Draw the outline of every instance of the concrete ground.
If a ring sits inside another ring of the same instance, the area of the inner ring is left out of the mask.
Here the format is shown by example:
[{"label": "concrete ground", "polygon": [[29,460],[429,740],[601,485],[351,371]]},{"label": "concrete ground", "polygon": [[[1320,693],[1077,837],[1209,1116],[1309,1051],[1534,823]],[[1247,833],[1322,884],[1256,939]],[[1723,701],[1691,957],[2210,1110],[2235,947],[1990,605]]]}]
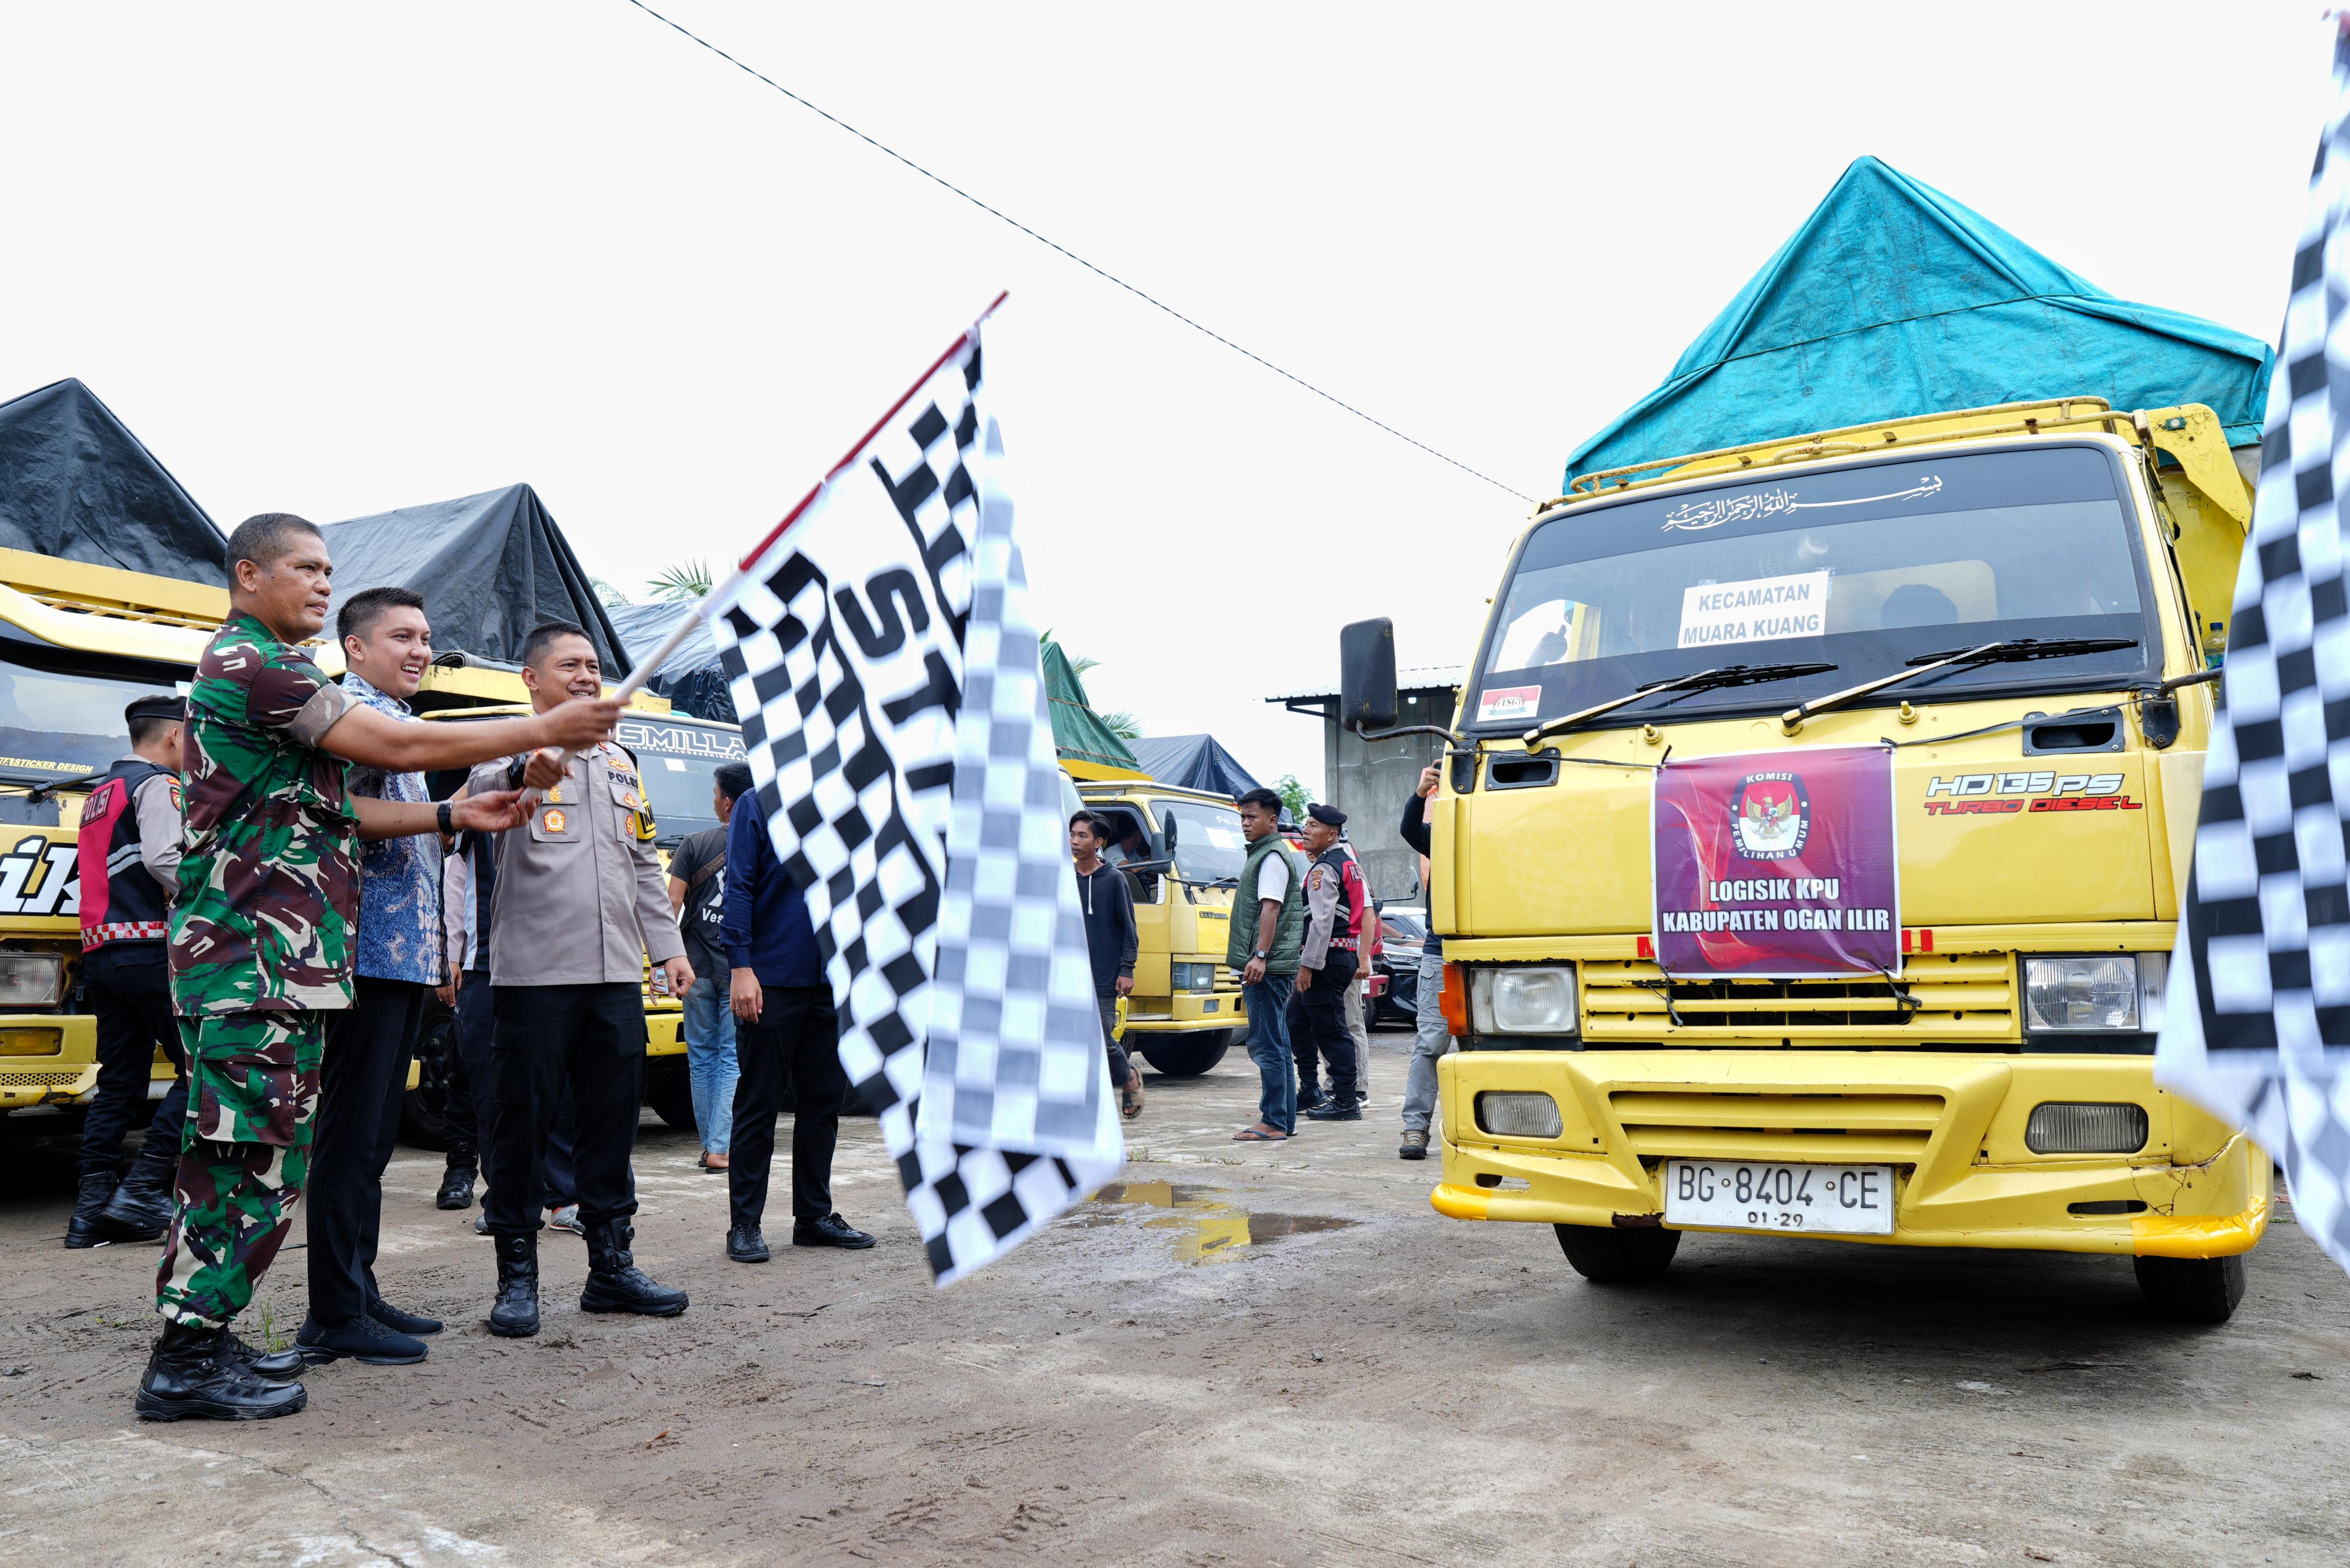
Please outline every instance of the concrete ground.
[{"label": "concrete ground", "polygon": [[[1236,1055],[1202,1080],[1153,1080],[1127,1180],[974,1281],[934,1293],[870,1120],[847,1124],[837,1199],[882,1245],[862,1255],[782,1248],[764,1267],[725,1262],[723,1182],[694,1168],[695,1140],[648,1119],[639,1148],[641,1262],[694,1296],[681,1320],[639,1322],[578,1314],[579,1242],[549,1234],[546,1327],[536,1341],[493,1340],[481,1324],[494,1270],[468,1215],[432,1210],[439,1158],[403,1148],[387,1180],[385,1285],[398,1303],[450,1318],[422,1366],[317,1370],[305,1414],[251,1426],[139,1423],[129,1397],[151,1334],[151,1248],[63,1251],[70,1169],[52,1156],[0,1155],[0,1563],[83,1563],[474,1564],[1061,1562],[1113,1564],[2343,1563],[2350,1553],[2350,1284],[2293,1225],[2272,1226],[2230,1324],[2190,1329],[2150,1315],[2123,1260],[1917,1251],[1763,1238],[1692,1237],[1660,1286],[1600,1289],[1571,1274],[1547,1229],[1443,1220],[1425,1201],[1436,1168],[1395,1158],[1403,1037],[1379,1036],[1372,1116],[1268,1147],[1227,1141],[1253,1109],[1255,1076]],[[304,1310],[300,1251],[269,1279],[252,1325],[287,1334]]]}]

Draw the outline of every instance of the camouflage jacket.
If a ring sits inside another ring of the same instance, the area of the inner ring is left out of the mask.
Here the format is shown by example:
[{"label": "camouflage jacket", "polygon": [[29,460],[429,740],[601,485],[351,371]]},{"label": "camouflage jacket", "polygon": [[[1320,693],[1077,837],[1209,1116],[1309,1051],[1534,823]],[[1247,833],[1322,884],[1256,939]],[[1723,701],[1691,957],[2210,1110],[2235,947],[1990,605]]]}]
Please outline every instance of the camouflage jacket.
[{"label": "camouflage jacket", "polygon": [[347,708],[348,696],[318,670],[301,649],[280,641],[255,618],[239,614],[224,625],[200,659],[190,698],[185,745],[185,846],[170,916],[169,954],[174,1012],[186,1015],[348,1007],[351,998],[351,939],[359,916],[357,817],[346,787],[347,764],[317,744]]}]

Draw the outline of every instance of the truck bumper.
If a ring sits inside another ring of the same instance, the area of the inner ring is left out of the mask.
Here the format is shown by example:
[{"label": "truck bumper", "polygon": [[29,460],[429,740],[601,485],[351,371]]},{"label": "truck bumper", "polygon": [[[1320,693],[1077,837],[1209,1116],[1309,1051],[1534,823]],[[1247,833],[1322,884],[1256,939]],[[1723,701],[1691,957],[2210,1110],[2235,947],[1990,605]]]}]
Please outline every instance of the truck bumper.
[{"label": "truck bumper", "polygon": [[[97,1084],[96,1019],[90,1014],[35,1013],[0,1015],[0,1041],[39,1047],[33,1054],[0,1054],[0,1113],[47,1104],[68,1104],[88,1099]],[[167,1083],[171,1075],[167,1062],[161,1068]]]},{"label": "truck bumper", "polygon": [[[1889,1235],[1826,1238],[1913,1246],[1951,1246],[2205,1258],[2244,1252],[2258,1243],[2268,1218],[2272,1166],[2265,1153],[2189,1104],[2154,1086],[2148,1058],[1777,1050],[1762,1051],[1458,1052],[1439,1063],[1443,1114],[1443,1179],[1430,1202],[1450,1218],[1606,1226],[1661,1224],[1665,1162],[1677,1157],[1894,1167],[1896,1230]],[[2147,1110],[2148,1141],[2133,1154],[2037,1156],[2022,1135],[2033,1107],[2045,1101],[2134,1102]],[[1475,1120],[1475,1096],[1495,1090],[1547,1092],[1560,1106],[1562,1132],[1547,1139],[1486,1134]],[[2135,1212],[2076,1214],[2082,1204],[2137,1205]]]},{"label": "truck bumper", "polygon": [[1157,1011],[1140,1012],[1130,1003],[1127,1022],[1128,1033],[1181,1033],[1246,1027],[1246,1016],[1239,990],[1212,992],[1182,992],[1170,999],[1151,998],[1146,1002]]},{"label": "truck bumper", "polygon": [[686,1048],[682,1033],[683,1010],[673,1003],[659,1010],[649,1007],[646,1015],[648,1039],[647,1053],[649,1057],[681,1055]]}]

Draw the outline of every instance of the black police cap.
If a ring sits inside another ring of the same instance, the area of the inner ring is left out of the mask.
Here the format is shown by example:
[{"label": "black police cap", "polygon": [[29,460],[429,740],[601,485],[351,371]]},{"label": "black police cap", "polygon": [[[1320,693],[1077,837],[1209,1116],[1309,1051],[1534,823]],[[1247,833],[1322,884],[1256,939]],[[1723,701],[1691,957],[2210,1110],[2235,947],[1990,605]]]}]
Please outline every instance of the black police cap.
[{"label": "black police cap", "polygon": [[186,700],[179,695],[154,695],[136,699],[125,708],[125,723],[146,720],[185,721],[187,712]]},{"label": "black police cap", "polygon": [[1316,803],[1309,805],[1307,815],[1315,820],[1333,827],[1343,827],[1348,819],[1347,814],[1333,806],[1324,804]]}]

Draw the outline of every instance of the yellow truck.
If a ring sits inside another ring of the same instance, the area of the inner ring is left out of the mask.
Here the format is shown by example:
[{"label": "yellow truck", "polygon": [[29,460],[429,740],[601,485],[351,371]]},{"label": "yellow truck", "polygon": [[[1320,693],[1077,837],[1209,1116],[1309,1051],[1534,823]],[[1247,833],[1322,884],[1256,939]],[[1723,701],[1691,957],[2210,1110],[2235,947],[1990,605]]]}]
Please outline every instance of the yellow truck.
[{"label": "yellow truck", "polygon": [[1135,897],[1139,958],[1122,1043],[1164,1075],[1187,1077],[1209,1072],[1245,1033],[1246,1022],[1236,974],[1225,968],[1232,897],[1246,857],[1237,809],[1222,795],[1133,778],[1076,782],[1076,794],[1086,806],[1108,816],[1116,831],[1107,859],[1127,870]]},{"label": "yellow truck", "polygon": [[[0,549],[0,1109],[24,1132],[59,1132],[96,1089],[96,1023],[79,994],[78,883],[75,857],[82,780],[130,751],[121,711],[134,696],[184,688],[205,643],[226,612],[225,589],[11,549]],[[639,694],[621,739],[639,747],[658,812],[709,813],[708,751],[725,743],[701,734],[707,726],[671,716],[666,700]],[[445,653],[428,673],[415,706],[428,714],[514,703],[523,691],[514,670]],[[649,999],[650,1085],[682,1084],[682,1050],[674,1000]],[[433,1057],[429,1030],[412,1084],[427,1084]],[[339,649],[321,644],[317,659],[331,675],[341,671]],[[172,1072],[159,1053],[151,1093],[160,1098]],[[687,777],[698,770],[699,794]]]},{"label": "yellow truck", "polygon": [[[1432,815],[1431,924],[1444,940],[1444,1006],[1461,1049],[1441,1062],[1441,1214],[1552,1224],[1569,1264],[1593,1281],[1638,1281],[1666,1270],[1685,1230],[1752,1232],[1896,1245],[2025,1249],[2126,1255],[2157,1306],[2203,1322],[2229,1315],[2270,1212],[2272,1162],[2242,1136],[2153,1084],[2151,1056],[2194,839],[2215,678],[2251,501],[2220,421],[2202,405],[2129,410],[2077,397],[1863,424],[1588,474],[1539,511],[1513,547],[1462,691]],[[1375,731],[1395,722],[1391,629],[1366,621],[1342,634],[1342,723]]]}]

